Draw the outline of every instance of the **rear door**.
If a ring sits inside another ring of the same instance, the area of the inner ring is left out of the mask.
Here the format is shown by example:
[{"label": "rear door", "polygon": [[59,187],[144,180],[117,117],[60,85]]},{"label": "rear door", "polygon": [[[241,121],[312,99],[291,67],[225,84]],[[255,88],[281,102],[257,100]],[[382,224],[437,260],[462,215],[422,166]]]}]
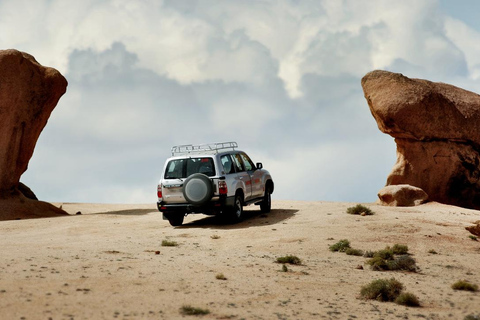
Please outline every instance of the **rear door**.
[{"label": "rear door", "polygon": [[169,161],[167,165],[164,173],[164,177],[162,183],[162,187],[163,201],[166,203],[186,203],[182,190],[184,177],[185,173],[185,164],[186,159],[175,159]]},{"label": "rear door", "polygon": [[247,201],[251,199],[252,197],[252,183],[250,175],[246,170],[244,165],[243,162],[241,155],[237,153],[233,154],[232,155],[233,161],[237,174],[237,175],[236,179],[240,180],[244,183],[241,184],[244,185],[245,190],[244,191],[245,200]]},{"label": "rear door", "polygon": [[213,160],[211,157],[198,157],[194,158],[189,158],[173,159],[169,161],[166,167],[162,184],[162,190],[163,200],[167,203],[186,203],[187,201],[183,194],[183,185],[185,180],[191,175],[197,173],[201,173],[211,177],[215,176],[215,168]]}]

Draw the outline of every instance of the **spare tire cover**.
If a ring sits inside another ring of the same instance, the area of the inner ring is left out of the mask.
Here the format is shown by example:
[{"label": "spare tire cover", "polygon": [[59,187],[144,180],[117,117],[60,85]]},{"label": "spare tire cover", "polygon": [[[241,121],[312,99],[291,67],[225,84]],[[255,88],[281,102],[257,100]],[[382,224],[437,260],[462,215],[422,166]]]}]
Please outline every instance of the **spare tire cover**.
[{"label": "spare tire cover", "polygon": [[191,204],[200,205],[204,204],[210,200],[213,194],[213,188],[211,180],[204,174],[197,173],[188,177],[185,181],[183,187],[183,194],[186,200]]}]

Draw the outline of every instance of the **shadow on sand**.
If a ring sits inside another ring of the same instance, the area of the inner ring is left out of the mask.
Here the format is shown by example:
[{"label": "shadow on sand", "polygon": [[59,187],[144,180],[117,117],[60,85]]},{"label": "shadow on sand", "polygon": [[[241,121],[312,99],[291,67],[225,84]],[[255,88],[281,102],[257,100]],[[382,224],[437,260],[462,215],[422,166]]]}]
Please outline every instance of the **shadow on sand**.
[{"label": "shadow on sand", "polygon": [[298,210],[294,209],[272,209],[270,213],[265,214],[258,210],[248,210],[244,211],[245,218],[240,223],[232,224],[214,216],[205,217],[205,218],[186,223],[176,228],[182,229],[187,228],[199,228],[222,229],[237,229],[270,225],[274,225],[282,222],[294,216]]},{"label": "shadow on sand", "polygon": [[107,215],[143,215],[156,211],[153,209],[128,209],[126,210],[122,210],[103,212],[96,213],[94,214]]}]

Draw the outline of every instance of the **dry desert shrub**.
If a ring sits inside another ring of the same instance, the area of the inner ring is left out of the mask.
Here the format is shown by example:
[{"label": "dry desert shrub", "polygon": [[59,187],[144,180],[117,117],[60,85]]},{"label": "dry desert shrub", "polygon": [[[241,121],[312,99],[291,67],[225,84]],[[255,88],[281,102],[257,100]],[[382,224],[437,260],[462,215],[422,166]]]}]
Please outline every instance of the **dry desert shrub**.
[{"label": "dry desert shrub", "polygon": [[364,215],[373,215],[374,213],[371,209],[367,207],[360,204],[355,205],[357,206],[347,208],[347,213],[349,214],[366,216]]},{"label": "dry desert shrub", "polygon": [[336,243],[330,246],[329,245],[329,250],[333,252],[345,252],[349,247],[350,249],[350,244],[349,240],[345,239],[342,239]]},{"label": "dry desert shrub", "polygon": [[408,246],[406,245],[398,244],[394,244],[392,248],[392,250],[393,254],[398,255],[403,255],[408,254]]},{"label": "dry desert shrub", "polygon": [[408,255],[408,247],[404,245],[395,244],[391,249],[388,245],[385,249],[374,252],[371,259],[367,260],[367,264],[371,266],[372,270],[379,271],[394,271],[399,270],[403,271],[416,272],[417,270],[416,262],[413,258]]},{"label": "dry desert shrub", "polygon": [[173,247],[178,246],[178,243],[174,241],[168,240],[163,240],[161,244],[162,246],[167,247]]},{"label": "dry desert shrub", "polygon": [[185,305],[180,308],[180,313],[183,315],[205,315],[210,313],[211,312],[207,309],[205,309],[189,306],[191,305]]},{"label": "dry desert shrub", "polygon": [[227,278],[225,277],[223,273],[219,273],[216,275],[216,279],[219,280],[227,280]]},{"label": "dry desert shrub", "polygon": [[398,281],[393,278],[389,279],[378,279],[373,281],[369,284],[362,287],[361,289],[360,296],[364,299],[370,299],[384,302],[387,301],[394,301],[400,294],[403,289],[403,285]]},{"label": "dry desert shrub", "polygon": [[292,255],[286,255],[288,256],[278,257],[276,260],[277,263],[287,264],[300,265],[301,263],[301,259],[296,256]]},{"label": "dry desert shrub", "polygon": [[406,306],[412,307],[416,307],[420,306],[419,300],[418,299],[414,294],[406,292],[407,293],[402,293],[395,299],[395,303]]},{"label": "dry desert shrub", "polygon": [[362,250],[351,248],[349,248],[345,250],[345,253],[348,255],[359,256],[363,256],[364,252]]},{"label": "dry desert shrub", "polygon": [[388,270],[399,270],[412,272],[416,272],[417,270],[416,261],[411,257],[407,255],[401,255],[397,257],[396,257],[391,261],[387,261]]},{"label": "dry desert shrub", "polygon": [[385,260],[391,260],[394,258],[394,254],[392,249],[391,248],[387,246],[385,249],[376,251],[373,256],[381,258]]},{"label": "dry desert shrub", "polygon": [[365,252],[363,256],[366,258],[372,258],[374,256],[375,252],[370,250],[369,250],[365,251]]},{"label": "dry desert shrub", "polygon": [[473,284],[465,280],[461,280],[459,281],[458,281],[451,286],[454,290],[459,290],[475,292],[478,291],[478,286],[475,284]]}]

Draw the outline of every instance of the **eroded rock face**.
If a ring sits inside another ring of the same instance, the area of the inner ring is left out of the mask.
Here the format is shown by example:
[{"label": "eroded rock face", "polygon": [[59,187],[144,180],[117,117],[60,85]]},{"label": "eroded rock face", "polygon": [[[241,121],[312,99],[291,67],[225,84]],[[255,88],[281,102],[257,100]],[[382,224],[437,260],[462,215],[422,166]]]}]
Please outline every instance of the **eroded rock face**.
[{"label": "eroded rock face", "polygon": [[[15,50],[0,50],[0,200],[4,201],[14,199],[10,205],[2,204],[0,207],[16,208],[17,211],[24,204],[33,200],[25,198],[19,190],[19,183],[20,177],[26,170],[39,136],[45,126],[50,115],[61,96],[66,92],[67,80],[55,69],[41,66],[31,55]],[[42,203],[37,206],[44,210],[47,206]],[[36,207],[28,205],[29,210]],[[0,212],[0,216],[7,213]]]},{"label": "eroded rock face", "polygon": [[383,188],[378,192],[378,197],[382,205],[391,206],[414,206],[422,204],[427,201],[428,195],[420,188],[409,185],[403,184],[398,185],[390,185]]},{"label": "eroded rock face", "polygon": [[380,130],[394,137],[397,145],[397,161],[387,180],[387,185],[407,184],[421,188],[428,194],[430,200],[471,208],[480,209],[480,95],[448,84],[431,82],[426,80],[408,78],[400,74],[383,71],[373,71],[363,77],[362,85],[367,102]]}]

